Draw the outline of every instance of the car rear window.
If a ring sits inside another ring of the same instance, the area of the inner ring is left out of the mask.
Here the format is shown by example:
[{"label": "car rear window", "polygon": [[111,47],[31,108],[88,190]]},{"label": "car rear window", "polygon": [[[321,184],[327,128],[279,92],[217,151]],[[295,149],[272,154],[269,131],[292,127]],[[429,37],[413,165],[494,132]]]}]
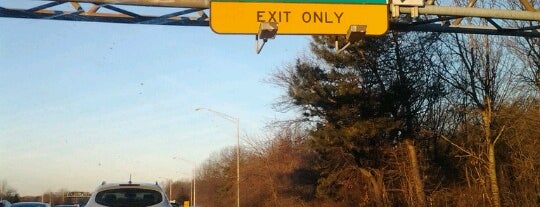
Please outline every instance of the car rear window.
[{"label": "car rear window", "polygon": [[97,194],[95,198],[96,203],[106,206],[113,207],[144,207],[154,205],[160,203],[162,200],[162,196],[160,192],[152,190],[147,189],[127,188],[123,188],[121,189],[115,189],[102,191]]}]

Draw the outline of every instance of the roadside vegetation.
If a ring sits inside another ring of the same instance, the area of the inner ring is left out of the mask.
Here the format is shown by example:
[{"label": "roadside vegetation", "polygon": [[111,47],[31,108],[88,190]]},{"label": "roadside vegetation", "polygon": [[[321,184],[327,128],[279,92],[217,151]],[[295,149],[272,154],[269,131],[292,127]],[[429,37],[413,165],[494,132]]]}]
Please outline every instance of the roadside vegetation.
[{"label": "roadside vegetation", "polygon": [[[341,53],[335,53],[334,38],[314,36],[311,46],[312,55],[297,58],[293,64],[284,67],[272,76],[271,82],[284,89],[284,95],[276,105],[277,110],[297,113],[297,119],[277,122],[271,126],[275,134],[263,140],[248,137],[241,148],[241,161],[240,194],[241,206],[285,206],[289,207],[312,206],[344,207],[363,206],[540,206],[540,196],[540,45],[538,40],[513,37],[491,37],[478,35],[390,33],[382,37],[370,37],[352,45]],[[236,202],[236,155],[234,147],[216,153],[197,169],[197,206],[234,206]],[[20,198],[15,189],[3,182],[0,197],[12,201],[49,201],[62,204],[63,192],[45,192],[43,196]],[[191,198],[191,181],[174,181],[171,200],[183,201]],[[164,183],[164,192],[169,192],[170,184]]]},{"label": "roadside vegetation", "polygon": [[[285,90],[282,99],[275,105],[277,110],[297,113],[297,119],[277,121],[271,127],[275,133],[266,139],[246,137],[241,148],[241,161],[240,194],[241,206],[300,206],[345,207],[364,206],[540,206],[540,196],[540,45],[538,39],[474,35],[391,32],[383,37],[370,37],[352,45],[341,53],[336,53],[334,46],[335,39],[323,36],[314,36],[311,46],[312,55],[300,57],[274,74],[270,81]],[[227,148],[213,155],[197,169],[197,206],[236,206],[236,154],[234,148]],[[21,197],[3,181],[1,195],[3,199],[11,200],[63,202],[62,192],[45,192],[42,197]],[[174,181],[171,200],[183,201],[191,198],[191,181]],[[169,193],[169,183],[164,183],[164,191]]]},{"label": "roadside vegetation", "polygon": [[[337,54],[335,47],[336,37],[313,36],[310,53],[297,58],[289,65],[285,65],[270,78],[270,82],[283,89],[283,98],[275,104],[276,110],[296,113],[296,119],[276,122],[271,127],[274,134],[266,139],[246,137],[241,147],[240,198],[242,207],[309,206],[333,207],[390,206],[513,206],[534,207],[540,205],[540,38],[505,37],[462,34],[406,33],[390,32],[382,37],[368,37]],[[236,152],[233,147],[217,152],[197,168],[197,205],[207,207],[236,206]],[[191,182],[187,180],[174,182],[172,200],[182,201],[190,198]],[[4,198],[19,199],[18,194],[4,182],[1,193]],[[165,182],[165,192],[171,187]],[[484,1],[495,4],[499,1]]]},{"label": "roadside vegetation", "polygon": [[[537,40],[517,38],[451,34],[414,34],[390,33],[384,37],[368,38],[351,46],[341,53],[335,53],[334,38],[315,36],[311,46],[312,56],[297,58],[294,64],[284,67],[272,77],[272,82],[285,89],[283,99],[276,105],[279,110],[294,111],[299,118],[274,124],[277,134],[263,142],[249,142],[243,145],[241,160],[241,206],[248,206],[429,206],[540,206],[540,98],[538,56],[539,45]],[[235,204],[235,149],[226,149],[210,158],[198,171],[198,203],[202,206],[230,206]],[[517,42],[523,43],[521,47],[509,47]]]},{"label": "roadside vegetation", "polygon": [[[283,89],[284,94],[275,109],[298,114],[295,120],[284,120],[274,125],[276,134],[265,142],[247,142],[242,146],[241,167],[241,206],[250,206],[435,206],[540,206],[540,103],[540,42],[538,38],[504,37],[480,35],[390,32],[383,37],[369,37],[352,45],[340,53],[335,52],[335,37],[314,36],[311,45],[311,54],[300,57],[274,74],[270,81]],[[235,204],[235,149],[226,149],[210,159],[198,171],[201,184],[198,203],[204,206],[230,206]]]}]

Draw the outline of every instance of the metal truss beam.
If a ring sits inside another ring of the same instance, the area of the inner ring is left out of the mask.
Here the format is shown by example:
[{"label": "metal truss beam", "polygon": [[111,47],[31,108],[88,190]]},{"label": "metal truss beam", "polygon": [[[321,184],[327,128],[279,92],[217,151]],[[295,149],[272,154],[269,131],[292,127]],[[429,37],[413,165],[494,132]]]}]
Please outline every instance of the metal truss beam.
[{"label": "metal truss beam", "polygon": [[[88,0],[73,1],[61,0],[59,1],[46,1],[41,5],[30,8],[22,9],[13,9],[0,6],[0,17],[59,20],[98,22],[113,23],[139,24],[162,25],[193,26],[209,26],[209,17],[206,12],[204,7],[189,7],[189,5],[194,6],[192,3],[184,7],[160,5],[155,7],[171,7],[171,9],[165,10],[163,14],[156,15],[145,14],[141,12],[146,8],[152,7],[148,0],[145,5],[128,4],[130,0],[116,0],[116,2],[125,1],[126,4],[116,4],[111,0],[92,1]],[[166,0],[152,0],[155,1],[168,1]],[[132,5],[130,6],[121,6],[123,5]]]},{"label": "metal truss beam", "polygon": [[70,2],[91,3],[100,4],[104,4],[127,5],[148,6],[157,7],[170,7],[193,8],[201,8],[206,9],[210,8],[210,0],[41,0],[44,1],[49,1]]},{"label": "metal truss beam", "polygon": [[[5,8],[0,0],[0,17],[61,20],[118,23],[187,26],[210,26],[210,18],[207,14],[211,0],[39,0],[43,4],[28,8]],[[518,0],[526,11],[474,8],[476,0],[470,0],[468,7],[444,6],[433,5],[434,1],[428,0],[424,6],[403,6],[395,7],[391,3],[389,12],[394,16],[390,23],[390,29],[398,31],[414,31],[452,33],[479,34],[514,36],[533,37],[540,37],[540,12],[527,0]],[[157,15],[144,13],[148,8],[156,8],[163,9],[164,13]],[[462,24],[463,18],[472,19],[479,19],[482,21],[468,21],[467,25]],[[390,0],[391,2],[403,0]],[[23,2],[26,0],[17,0]]]},{"label": "metal truss beam", "polygon": [[414,25],[407,23],[391,23],[391,29],[397,31],[407,31],[430,32],[450,33],[471,34],[497,35],[504,36],[515,36],[532,38],[536,38],[540,37],[540,31],[539,33],[540,26],[532,27],[531,28],[522,30],[518,29],[508,29],[493,27],[466,26],[445,25],[437,24],[424,24]]}]

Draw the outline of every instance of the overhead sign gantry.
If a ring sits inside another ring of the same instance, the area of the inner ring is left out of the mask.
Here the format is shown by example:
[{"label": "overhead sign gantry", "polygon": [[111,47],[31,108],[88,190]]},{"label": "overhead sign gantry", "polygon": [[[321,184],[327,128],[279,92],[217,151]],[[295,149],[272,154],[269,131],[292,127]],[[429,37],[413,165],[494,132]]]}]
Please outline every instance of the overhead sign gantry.
[{"label": "overhead sign gantry", "polygon": [[211,21],[210,26],[214,32],[222,34],[258,34],[261,27],[261,23],[274,23],[277,28],[277,34],[328,35],[346,35],[352,25],[360,25],[365,26],[365,35],[383,35],[388,29],[388,21],[389,23],[387,0],[212,0],[210,7]]},{"label": "overhead sign gantry", "polygon": [[[425,0],[0,0],[0,17],[115,23],[190,26],[211,26],[215,32],[223,34],[256,34],[257,52],[263,47],[258,45],[260,39],[265,43],[267,39],[272,38],[277,34],[344,35],[347,41],[347,45],[367,35],[382,35],[388,30],[397,31],[413,31],[514,36],[533,38],[540,38],[540,11],[537,0],[508,0],[508,5],[495,8],[484,8],[480,5],[475,5],[477,0],[469,0],[468,6],[458,5],[449,1]],[[148,12],[148,8],[155,8],[161,12]]]},{"label": "overhead sign gantry", "polygon": [[[536,0],[509,0],[508,3],[515,6],[508,8],[475,8],[475,0],[469,0],[468,6],[456,5],[450,1],[423,0],[310,0],[293,2],[289,0],[227,0],[240,6],[255,3],[266,3],[282,5],[288,5],[294,3],[303,3],[301,7],[305,9],[314,4],[326,4],[323,11],[334,12],[327,7],[358,4],[362,6],[373,5],[387,8],[384,18],[389,21],[381,23],[387,25],[389,30],[400,31],[413,31],[478,34],[532,37],[540,37],[540,9]],[[214,18],[206,14],[216,12],[217,7],[210,8],[210,3],[227,2],[223,0],[64,0],[0,0],[0,17],[76,21],[139,24],[188,26],[210,26],[210,19],[217,25],[220,18]],[[227,18],[235,20],[232,24],[236,24],[251,18],[257,21],[268,21],[272,18],[278,18],[277,13],[270,13],[268,9],[256,11],[267,11],[264,13],[254,14],[248,18],[234,17],[239,14],[233,12],[243,7],[238,7],[223,14]],[[380,19],[364,14],[364,18],[368,18],[366,33],[370,34],[373,28],[370,26],[377,26]],[[321,15],[316,17],[305,14],[299,23],[294,25],[309,25],[302,22],[316,21],[309,18],[325,21]],[[144,8],[165,8],[161,14],[151,13],[146,13]],[[282,22],[278,33],[283,35],[287,30],[281,27],[287,26]],[[482,19],[482,21],[469,21],[462,23],[462,19]],[[291,14],[282,13],[282,21],[288,17],[292,18]],[[331,15],[325,20],[334,24],[334,20],[330,19],[332,13],[327,13]],[[335,33],[343,33],[343,29],[339,28]],[[347,21],[343,15],[339,20]],[[488,21],[488,25],[481,23]],[[361,14],[360,10],[354,13]],[[349,14],[348,10],[344,15]],[[357,23],[353,21],[347,23]]]}]

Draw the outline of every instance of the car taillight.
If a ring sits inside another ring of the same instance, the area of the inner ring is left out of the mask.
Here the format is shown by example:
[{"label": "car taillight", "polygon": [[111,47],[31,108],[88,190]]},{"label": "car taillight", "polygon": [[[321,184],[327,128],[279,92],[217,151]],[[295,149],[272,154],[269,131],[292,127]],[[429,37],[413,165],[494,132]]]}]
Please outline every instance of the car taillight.
[{"label": "car taillight", "polygon": [[119,186],[140,186],[140,184],[119,184]]}]

